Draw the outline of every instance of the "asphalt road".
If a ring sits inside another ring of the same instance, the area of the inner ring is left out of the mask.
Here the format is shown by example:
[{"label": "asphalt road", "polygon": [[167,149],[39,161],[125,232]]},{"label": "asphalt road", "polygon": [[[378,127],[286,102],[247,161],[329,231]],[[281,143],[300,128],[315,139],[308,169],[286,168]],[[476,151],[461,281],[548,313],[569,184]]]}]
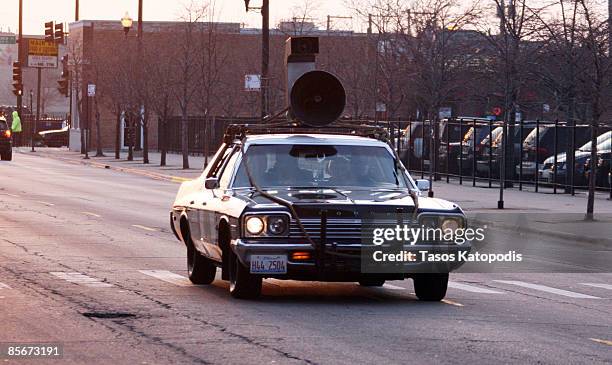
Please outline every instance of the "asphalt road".
[{"label": "asphalt road", "polygon": [[[191,286],[186,278],[185,250],[168,229],[168,211],[179,184],[150,179],[145,177],[20,154],[13,161],[0,163],[0,342],[58,342],[64,344],[64,358],[49,363],[87,364],[250,363],[384,364],[491,363],[535,363],[568,364],[612,362],[612,273],[526,274],[454,274],[445,303],[425,303],[415,300],[411,281],[390,282],[382,288],[370,289],[353,284],[265,281],[263,297],[257,301],[241,301],[230,298],[226,282],[217,279],[211,287]],[[550,245],[546,237],[529,236],[530,243]],[[47,363],[39,359],[13,361],[17,363]],[[600,252],[609,254],[609,248],[602,247]]]}]

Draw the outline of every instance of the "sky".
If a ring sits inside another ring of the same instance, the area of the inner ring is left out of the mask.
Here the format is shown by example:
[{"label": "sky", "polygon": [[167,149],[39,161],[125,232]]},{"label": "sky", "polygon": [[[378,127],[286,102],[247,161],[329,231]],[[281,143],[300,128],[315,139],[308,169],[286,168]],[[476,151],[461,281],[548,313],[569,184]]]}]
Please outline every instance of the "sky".
[{"label": "sky", "polygon": [[[75,0],[23,0],[23,34],[43,34],[45,21],[68,22],[74,21]],[[270,25],[276,25],[280,20],[290,18],[301,13],[305,3],[314,4],[314,14],[323,27],[327,15],[340,16],[350,16],[351,12],[345,5],[345,0],[270,0]],[[137,16],[138,0],[80,0],[80,19],[101,20],[120,20],[126,11],[136,20]],[[198,4],[204,1],[190,0],[143,0],[143,20],[178,20],[185,11],[186,6],[191,3]],[[245,23],[251,27],[261,27],[261,14],[254,12],[245,13],[244,0],[215,0],[217,12],[216,17],[218,21]],[[11,31],[17,33],[18,19],[18,6],[19,0],[0,0],[0,27],[2,31]],[[345,29],[358,26],[359,21],[343,20],[337,19],[336,24],[337,28]],[[251,6],[257,6],[261,5],[261,0],[251,0]]]}]

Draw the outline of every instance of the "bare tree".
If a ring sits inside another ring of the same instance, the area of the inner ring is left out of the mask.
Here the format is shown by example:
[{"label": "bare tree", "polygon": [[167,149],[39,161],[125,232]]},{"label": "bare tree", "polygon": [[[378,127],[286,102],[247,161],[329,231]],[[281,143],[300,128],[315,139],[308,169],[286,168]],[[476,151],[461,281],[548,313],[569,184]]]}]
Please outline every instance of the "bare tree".
[{"label": "bare tree", "polygon": [[197,86],[197,56],[195,44],[194,45],[197,29],[197,23],[202,17],[201,10],[192,6],[186,9],[186,14],[183,18],[183,22],[177,27],[175,43],[178,48],[174,59],[178,75],[177,84],[177,88],[175,88],[175,94],[181,113],[181,138],[183,161],[183,169],[189,169],[188,122],[188,117],[189,109],[195,94]]}]

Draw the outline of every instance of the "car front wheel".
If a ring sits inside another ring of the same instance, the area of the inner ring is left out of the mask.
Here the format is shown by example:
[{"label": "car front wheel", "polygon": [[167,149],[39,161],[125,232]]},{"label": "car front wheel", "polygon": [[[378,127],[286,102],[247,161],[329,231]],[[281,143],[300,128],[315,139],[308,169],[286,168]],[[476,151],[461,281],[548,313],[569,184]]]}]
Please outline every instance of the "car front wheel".
[{"label": "car front wheel", "polygon": [[230,293],[232,297],[242,299],[253,299],[258,297],[261,295],[262,285],[262,277],[250,273],[248,268],[243,265],[235,254],[230,253]]},{"label": "car front wheel", "polygon": [[187,257],[188,275],[191,282],[195,284],[204,285],[210,284],[214,281],[216,273],[216,267],[212,261],[202,255],[190,244],[187,251]]},{"label": "car front wheel", "polygon": [[413,278],[415,293],[419,300],[426,301],[440,301],[445,297],[447,289],[449,275],[447,273],[443,274],[421,274]]}]

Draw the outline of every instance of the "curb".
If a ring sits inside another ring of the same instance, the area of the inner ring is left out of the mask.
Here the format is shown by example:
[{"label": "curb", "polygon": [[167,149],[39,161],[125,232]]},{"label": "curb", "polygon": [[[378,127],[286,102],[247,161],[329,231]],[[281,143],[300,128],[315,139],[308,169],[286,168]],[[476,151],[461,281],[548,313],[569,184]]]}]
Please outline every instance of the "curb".
[{"label": "curb", "polygon": [[[519,227],[505,224],[493,221],[485,221],[472,219],[471,221],[478,224],[485,224],[492,227],[508,231],[515,231],[520,228],[521,231],[559,238],[570,241],[583,242],[587,242],[596,245],[609,248],[612,244],[612,240],[608,239],[590,237],[571,233],[550,231],[528,227]],[[468,215],[468,220],[470,219]]]},{"label": "curb", "polygon": [[181,183],[193,180],[193,179],[162,174],[154,172],[144,171],[140,169],[122,167],[101,163],[95,161],[70,158],[66,157],[52,155],[52,154],[37,152],[32,153],[30,152],[24,152],[18,149],[17,153],[32,155],[40,157],[49,158],[75,164],[90,166],[103,169],[107,169],[129,173],[147,177],[154,179],[176,183]]}]

